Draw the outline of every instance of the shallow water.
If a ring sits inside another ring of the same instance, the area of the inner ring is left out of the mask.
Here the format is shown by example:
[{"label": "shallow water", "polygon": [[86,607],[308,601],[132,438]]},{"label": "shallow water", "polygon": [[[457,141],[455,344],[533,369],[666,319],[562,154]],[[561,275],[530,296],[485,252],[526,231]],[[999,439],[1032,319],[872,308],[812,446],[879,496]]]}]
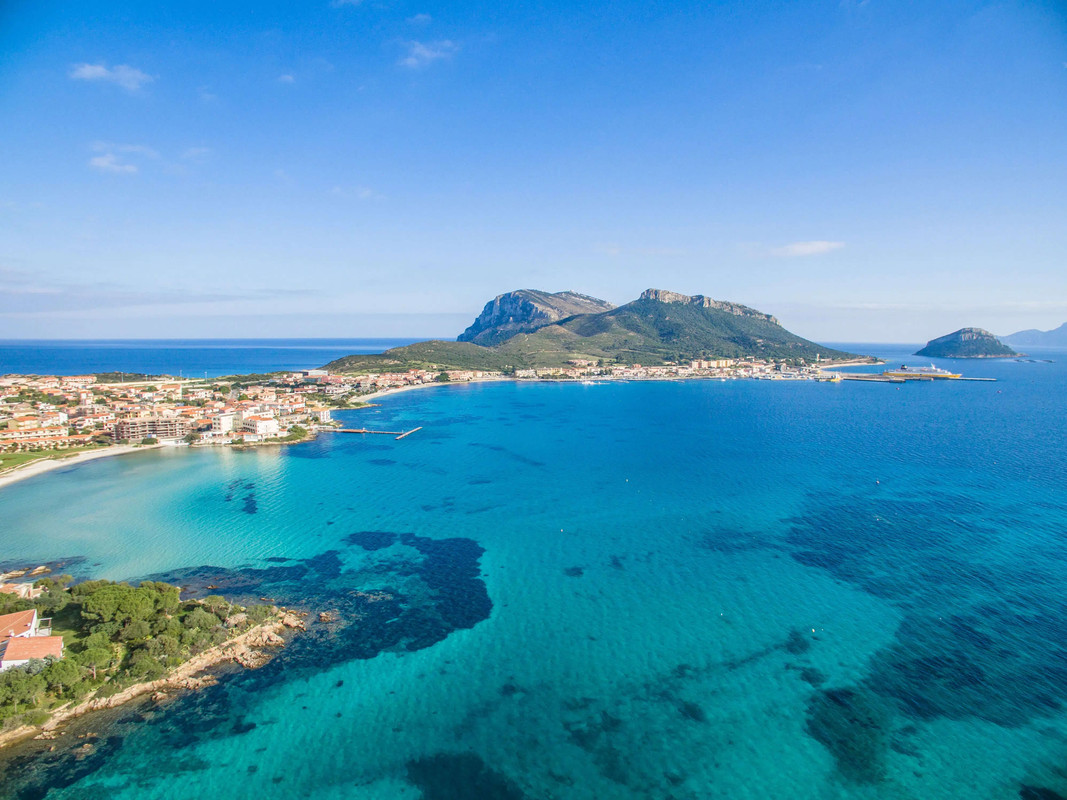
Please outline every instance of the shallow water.
[{"label": "shallow water", "polygon": [[276,449],[167,451],[100,460],[4,489],[0,549],[5,561],[67,560],[76,573],[117,579],[162,575],[194,589],[208,585],[340,613],[342,625],[316,626],[271,664],[159,709],[104,725],[95,756],[76,760],[61,753],[8,765],[3,782],[10,796],[168,798],[208,795],[334,798],[766,798],[1019,798],[1031,787],[1067,794],[1067,478],[1066,356],[1051,363],[966,363],[965,373],[997,377],[999,382],[890,385],[729,382],[454,386],[396,395],[350,418],[371,428],[425,428],[404,440],[329,433],[308,444]]}]

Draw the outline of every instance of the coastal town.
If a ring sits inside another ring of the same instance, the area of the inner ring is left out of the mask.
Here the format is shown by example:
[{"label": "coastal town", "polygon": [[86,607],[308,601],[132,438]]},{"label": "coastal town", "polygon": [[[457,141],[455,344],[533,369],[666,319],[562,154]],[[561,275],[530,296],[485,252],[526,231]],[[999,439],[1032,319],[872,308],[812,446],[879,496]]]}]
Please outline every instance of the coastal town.
[{"label": "coastal town", "polygon": [[303,439],[316,430],[333,425],[332,410],[355,407],[378,393],[431,384],[503,380],[569,380],[573,381],[710,379],[839,380],[839,375],[821,370],[818,364],[796,367],[770,361],[719,359],[658,366],[612,365],[577,358],[562,367],[497,371],[412,369],[393,373],[337,374],[320,368],[263,376],[194,380],[157,376],[137,381],[90,375],[58,376],[0,376],[0,453],[22,453],[123,444],[246,445]]}]

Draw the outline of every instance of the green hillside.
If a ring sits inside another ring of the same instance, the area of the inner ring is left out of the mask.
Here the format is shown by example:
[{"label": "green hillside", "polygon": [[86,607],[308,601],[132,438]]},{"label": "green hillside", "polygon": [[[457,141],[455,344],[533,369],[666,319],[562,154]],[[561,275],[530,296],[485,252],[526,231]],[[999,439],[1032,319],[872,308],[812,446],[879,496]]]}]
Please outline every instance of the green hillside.
[{"label": "green hillside", "polygon": [[967,327],[930,341],[916,355],[930,357],[953,358],[993,358],[1012,357],[1020,355],[1003,343],[992,334],[984,329]]},{"label": "green hillside", "polygon": [[[772,317],[744,306],[650,289],[638,300],[604,312],[579,314],[524,332],[514,332],[514,317],[506,318],[507,336],[498,345],[484,346],[468,342],[428,341],[390,350],[380,355],[351,355],[326,365],[330,370],[342,372],[394,371],[412,368],[433,369],[445,368],[496,370],[562,366],[574,359],[602,360],[607,364],[634,364],[654,365],[703,358],[754,358],[789,362],[850,359],[858,356],[816,344],[787,331]],[[493,340],[493,328],[484,328],[479,334],[483,340]]]},{"label": "green hillside", "polygon": [[357,373],[403,371],[410,369],[425,369],[432,370],[441,368],[498,371],[514,366],[525,366],[513,363],[513,357],[495,348],[476,345],[468,342],[429,340],[371,355],[361,354],[347,356],[324,365],[329,371]]},{"label": "green hillside", "polygon": [[763,315],[737,314],[695,304],[640,299],[605,313],[573,317],[529,334],[516,336],[499,348],[535,360],[587,357],[629,363],[657,364],[669,361],[684,361],[696,358],[741,358],[749,356],[794,362],[800,360],[814,361],[818,354],[823,360],[851,358],[851,354],[825,347],[796,336]]}]

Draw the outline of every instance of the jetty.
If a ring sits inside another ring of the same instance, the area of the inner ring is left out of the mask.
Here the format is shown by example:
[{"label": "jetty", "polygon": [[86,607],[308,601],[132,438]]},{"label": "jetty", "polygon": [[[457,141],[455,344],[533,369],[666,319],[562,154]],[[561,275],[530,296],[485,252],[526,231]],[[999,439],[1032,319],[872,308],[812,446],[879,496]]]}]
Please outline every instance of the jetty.
[{"label": "jetty", "polygon": [[901,384],[908,382],[932,382],[942,380],[979,382],[995,382],[996,378],[978,377],[966,377],[958,375],[944,376],[934,376],[917,374],[905,375],[897,373],[884,373],[880,374],[868,373],[839,373],[841,380]]},{"label": "jetty", "polygon": [[343,433],[382,435],[390,435],[395,436],[396,440],[400,440],[422,429],[422,425],[407,431],[388,431],[374,430],[362,428],[357,429],[347,428],[340,428],[328,429],[336,432]]}]

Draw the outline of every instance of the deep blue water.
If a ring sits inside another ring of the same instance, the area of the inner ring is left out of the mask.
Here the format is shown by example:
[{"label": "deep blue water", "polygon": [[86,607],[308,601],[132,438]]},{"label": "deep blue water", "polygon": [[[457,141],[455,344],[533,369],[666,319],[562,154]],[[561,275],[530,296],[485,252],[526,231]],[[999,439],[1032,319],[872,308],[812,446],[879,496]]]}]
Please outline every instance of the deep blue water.
[{"label": "deep blue water", "polygon": [[[1054,362],[936,362],[997,383],[841,384],[726,381],[441,386],[384,398],[380,407],[346,412],[348,421],[373,428],[424,430],[403,440],[332,433],[298,446],[245,451],[172,449],[96,461],[0,490],[0,552],[13,561],[65,560],[79,574],[118,578],[162,576],[204,593],[206,587],[339,613],[340,623],[315,624],[269,665],[168,704],[88,719],[75,731],[100,733],[90,754],[64,747],[0,768],[6,794],[21,798],[183,798],[193,796],[351,798],[975,798],[1055,800],[1067,789],[1067,353],[1044,354]],[[903,345],[878,351],[893,362],[918,363]]]},{"label": "deep blue water", "polygon": [[0,340],[0,373],[69,375],[117,371],[192,377],[213,377],[230,374],[244,374],[316,368],[342,356],[357,353],[378,353],[390,348],[413,343],[415,339],[378,339],[201,339],[179,340]]}]

